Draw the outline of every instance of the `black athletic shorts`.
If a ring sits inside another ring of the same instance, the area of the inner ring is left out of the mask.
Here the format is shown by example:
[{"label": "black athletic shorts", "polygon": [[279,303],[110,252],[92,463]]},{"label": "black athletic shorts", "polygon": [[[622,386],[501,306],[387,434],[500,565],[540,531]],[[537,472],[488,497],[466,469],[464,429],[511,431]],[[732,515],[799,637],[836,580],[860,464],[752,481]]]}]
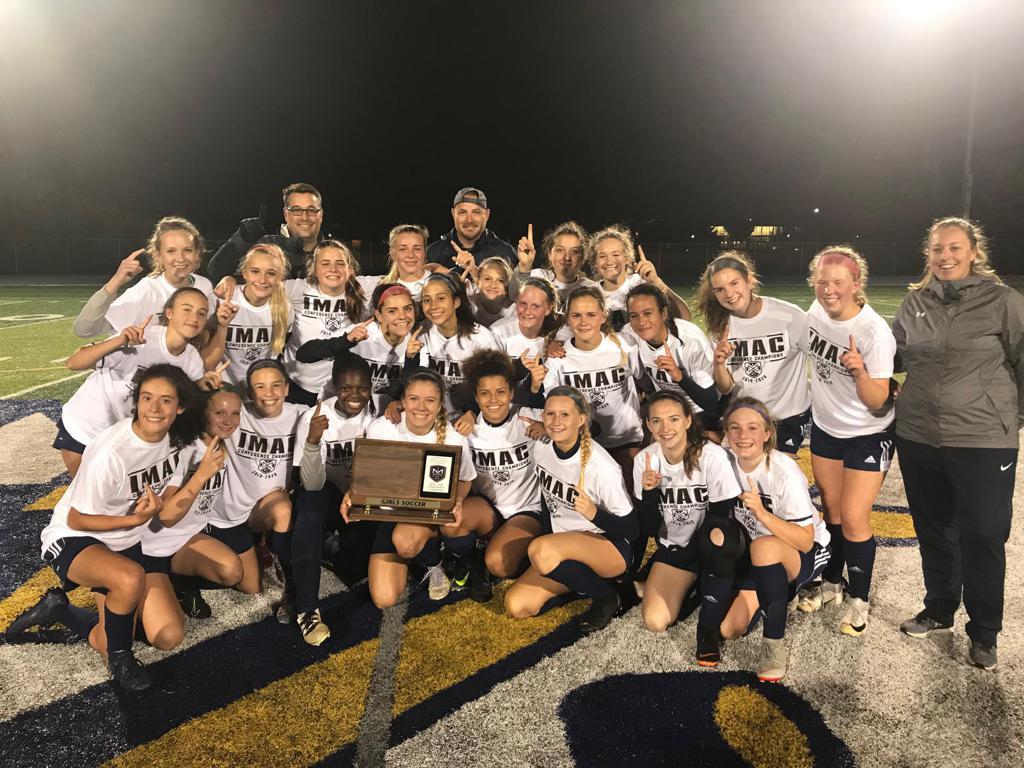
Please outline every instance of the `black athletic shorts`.
[{"label": "black athletic shorts", "polygon": [[888,470],[896,451],[895,433],[893,427],[881,432],[848,438],[836,438],[812,423],[811,450],[813,455],[832,460],[842,461],[844,469],[850,469],[874,472],[884,472]]},{"label": "black athletic shorts", "polygon": [[84,453],[86,446],[79,442],[71,436],[64,426],[62,419],[59,419],[57,423],[57,434],[53,443],[52,447],[59,450],[66,450],[80,454]]},{"label": "black athletic shorts", "polygon": [[234,526],[223,528],[208,524],[203,532],[207,535],[219,541],[227,546],[237,555],[241,555],[254,547],[254,540],[253,533],[246,522]]},{"label": "black athletic shorts", "polygon": [[700,573],[700,551],[695,541],[691,540],[687,546],[683,547],[676,545],[666,546],[659,540],[656,550],[651,559],[652,563],[660,563],[696,574]]},{"label": "black athletic shorts", "polygon": [[788,417],[776,422],[777,438],[777,448],[783,453],[796,454],[808,433],[811,420],[811,410],[809,409],[804,412]]}]

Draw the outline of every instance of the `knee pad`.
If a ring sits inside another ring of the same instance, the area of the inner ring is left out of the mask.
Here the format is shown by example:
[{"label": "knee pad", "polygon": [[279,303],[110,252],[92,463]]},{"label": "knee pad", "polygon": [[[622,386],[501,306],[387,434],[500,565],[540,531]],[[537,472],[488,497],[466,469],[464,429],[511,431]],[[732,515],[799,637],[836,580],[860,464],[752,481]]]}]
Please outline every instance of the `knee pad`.
[{"label": "knee pad", "polygon": [[[703,568],[716,576],[735,576],[736,565],[743,557],[747,548],[746,534],[742,526],[732,518],[711,517],[705,520],[697,533]],[[714,529],[721,530],[723,537],[723,542],[720,546],[713,543],[710,537]]]}]

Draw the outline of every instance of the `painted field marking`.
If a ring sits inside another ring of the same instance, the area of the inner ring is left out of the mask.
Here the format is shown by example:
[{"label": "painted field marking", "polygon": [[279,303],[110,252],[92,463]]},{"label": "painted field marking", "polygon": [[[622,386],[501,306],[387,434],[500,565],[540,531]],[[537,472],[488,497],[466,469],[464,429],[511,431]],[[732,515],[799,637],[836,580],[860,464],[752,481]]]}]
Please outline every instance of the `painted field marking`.
[{"label": "painted field marking", "polygon": [[51,363],[57,364],[58,363],[63,363],[68,360],[69,356],[66,356],[55,359],[48,361]]},{"label": "painted field marking", "polygon": [[[24,323],[18,325],[6,326],[0,326],[0,331],[25,327],[34,325],[47,323],[66,318],[64,315],[47,315],[50,319]],[[0,320],[4,320],[6,318],[0,318]]]},{"label": "painted field marking", "polygon": [[0,374],[13,374],[35,372],[43,372],[60,370],[64,370],[66,366],[58,365],[53,365],[51,366],[32,368],[20,368],[16,369],[0,370]]},{"label": "painted field marking", "polygon": [[[23,303],[27,303],[30,299],[23,299],[21,300],[0,300],[0,306],[6,306]],[[51,300],[56,302],[61,300]]]},{"label": "painted field marking", "polygon": [[83,371],[61,378],[52,381],[37,385],[12,393],[0,394],[0,399],[12,398],[67,381],[77,378],[85,376],[92,372],[91,370]]},{"label": "painted field marking", "polygon": [[7,357],[0,357],[0,362],[6,361],[12,359],[10,356],[5,356]]}]

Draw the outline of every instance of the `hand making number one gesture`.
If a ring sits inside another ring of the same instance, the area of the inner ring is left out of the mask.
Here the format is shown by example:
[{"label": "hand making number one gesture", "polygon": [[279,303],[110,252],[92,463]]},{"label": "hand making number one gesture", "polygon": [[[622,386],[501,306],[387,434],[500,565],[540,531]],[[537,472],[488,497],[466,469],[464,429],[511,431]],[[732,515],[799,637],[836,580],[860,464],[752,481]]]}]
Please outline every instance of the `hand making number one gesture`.
[{"label": "hand making number one gesture", "polygon": [[533,236],[533,228],[532,223],[528,225],[527,235],[520,238],[517,250],[518,264],[518,271],[523,274],[529,273],[533,266],[536,257],[536,253]]}]

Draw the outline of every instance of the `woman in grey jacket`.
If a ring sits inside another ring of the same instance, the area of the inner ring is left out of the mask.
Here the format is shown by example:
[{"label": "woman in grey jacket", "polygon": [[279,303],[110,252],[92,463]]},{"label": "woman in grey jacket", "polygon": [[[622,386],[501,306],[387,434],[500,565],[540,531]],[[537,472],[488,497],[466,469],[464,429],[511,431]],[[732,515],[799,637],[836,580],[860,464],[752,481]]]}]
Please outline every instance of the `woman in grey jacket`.
[{"label": "woman in grey jacket", "polygon": [[996,641],[1002,622],[1005,565],[1005,543],[1009,535],[1024,381],[1024,295],[1002,283],[989,264],[986,239],[977,223],[953,217],[938,220],[930,227],[925,244],[926,268],[920,281],[912,285],[894,319],[893,330],[897,343],[897,369],[908,373],[896,403],[897,444],[906,492],[919,542],[925,586],[924,610],[901,624],[901,631],[913,637],[924,637],[934,630],[950,628],[962,600],[969,616],[966,631],[971,640],[970,661],[987,670],[997,666]]}]

